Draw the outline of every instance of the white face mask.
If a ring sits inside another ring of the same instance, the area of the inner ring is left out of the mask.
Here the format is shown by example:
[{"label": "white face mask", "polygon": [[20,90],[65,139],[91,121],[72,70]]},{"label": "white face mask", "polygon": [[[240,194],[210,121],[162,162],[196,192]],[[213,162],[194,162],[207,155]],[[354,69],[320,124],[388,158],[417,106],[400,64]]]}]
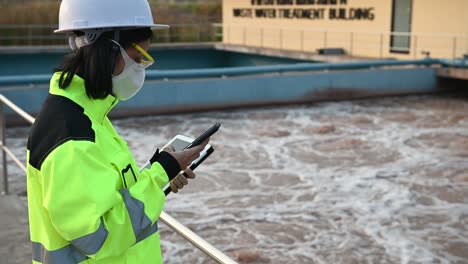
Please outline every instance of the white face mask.
[{"label": "white face mask", "polygon": [[118,75],[112,77],[113,88],[112,89],[112,94],[118,99],[122,101],[126,101],[136,95],[143,85],[145,80],[145,69],[152,64],[148,64],[138,63],[131,59],[123,48],[116,42],[112,40],[115,44],[119,45],[123,60],[124,60],[125,64],[124,70]]}]

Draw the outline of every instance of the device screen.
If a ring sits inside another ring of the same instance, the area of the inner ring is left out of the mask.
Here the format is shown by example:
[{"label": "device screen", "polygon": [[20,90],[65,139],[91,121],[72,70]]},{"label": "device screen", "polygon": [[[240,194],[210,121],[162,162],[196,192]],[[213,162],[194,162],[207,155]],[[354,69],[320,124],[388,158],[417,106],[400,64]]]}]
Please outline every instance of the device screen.
[{"label": "device screen", "polygon": [[190,144],[190,142],[184,141],[178,138],[176,138],[172,143],[171,141],[171,145],[175,150],[176,151],[180,151],[182,150]]}]

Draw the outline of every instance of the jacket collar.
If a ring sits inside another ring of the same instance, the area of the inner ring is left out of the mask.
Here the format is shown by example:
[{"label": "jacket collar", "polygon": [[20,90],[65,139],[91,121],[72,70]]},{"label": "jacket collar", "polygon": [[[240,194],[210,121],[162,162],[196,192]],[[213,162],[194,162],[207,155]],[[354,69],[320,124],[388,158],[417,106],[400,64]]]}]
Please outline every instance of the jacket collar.
[{"label": "jacket collar", "polygon": [[56,72],[53,76],[50,83],[50,94],[57,95],[65,97],[71,100],[79,105],[84,108],[84,113],[101,123],[106,118],[108,113],[115,107],[119,101],[118,99],[111,95],[109,95],[103,99],[93,99],[89,97],[86,93],[85,86],[85,82],[82,78],[75,74],[69,86],[65,89],[59,88],[59,81],[61,72]]}]

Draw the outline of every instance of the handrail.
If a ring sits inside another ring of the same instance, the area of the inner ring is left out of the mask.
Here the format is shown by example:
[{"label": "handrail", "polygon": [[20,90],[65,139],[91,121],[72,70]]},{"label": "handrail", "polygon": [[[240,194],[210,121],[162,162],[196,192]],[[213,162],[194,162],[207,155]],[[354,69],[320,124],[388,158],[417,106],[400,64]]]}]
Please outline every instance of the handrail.
[{"label": "handrail", "polygon": [[[237,264],[234,260],[213,246],[182,224],[166,213],[162,212],[159,219],[174,231],[190,242],[192,244],[218,263],[225,264]],[[19,160],[5,145],[5,117],[3,109],[3,104],[5,104],[31,124],[35,122],[34,118],[1,94],[0,95],[0,134],[1,139],[0,143],[3,153],[3,183],[4,187],[3,194],[8,194],[8,185],[6,154],[11,157],[18,166],[26,173],[26,167]]]},{"label": "handrail", "polygon": [[189,229],[177,221],[165,212],[161,212],[160,219],[165,223],[172,229],[187,240],[194,245],[201,245],[199,248],[206,254],[219,263],[226,263],[235,264],[236,262],[230,258],[226,258],[225,254],[220,251],[194,233]]},{"label": "handrail", "polygon": [[0,95],[0,100],[7,105],[13,110],[17,113],[27,121],[31,124],[33,124],[35,121],[34,117],[33,117],[27,113],[19,107],[9,100],[4,96],[1,93]]},{"label": "handrail", "polygon": [[245,28],[252,29],[283,30],[300,31],[309,32],[322,33],[326,32],[331,33],[353,33],[372,34],[376,35],[385,34],[387,35],[392,34],[404,36],[411,36],[438,37],[455,37],[468,38],[468,34],[458,33],[460,34],[438,32],[434,33],[424,32],[410,32],[388,31],[377,31],[361,30],[353,29],[352,31],[348,30],[340,29],[334,29],[312,28],[301,28],[290,26],[265,26],[263,25],[259,26],[248,24],[229,24],[213,23],[214,26],[220,27],[224,27]]},{"label": "handrail", "polygon": [[[0,24],[0,29],[28,29],[32,28],[33,29],[38,29],[49,28],[54,29],[58,28],[59,24]],[[205,23],[191,24],[187,23],[183,24],[183,23],[179,24],[175,24],[169,25],[172,27],[181,27],[192,26],[194,27],[202,25],[213,25],[217,26],[222,24],[218,23],[211,23],[207,22]],[[162,28],[166,30],[169,28]]]},{"label": "handrail", "polygon": [[[362,30],[353,30],[353,31],[338,29],[322,29],[306,28],[306,29],[289,26],[257,26],[249,24],[236,24],[214,23],[200,23],[198,24],[172,24],[170,28],[185,27],[189,26],[193,27],[211,25],[218,28],[227,27],[247,28],[252,29],[257,29],[278,30],[278,29],[299,31],[314,32],[344,33],[354,32],[355,33],[380,34],[391,34],[402,35],[406,36],[408,35],[419,36],[442,37],[457,37],[468,38],[468,34],[460,34],[437,32],[438,33],[422,32],[411,32],[413,33],[405,32],[378,31]],[[0,24],[0,29],[54,29],[58,27],[58,24]]]},{"label": "handrail", "polygon": [[[289,26],[258,26],[241,23],[236,24],[224,23],[201,23],[199,24],[172,24],[170,29],[164,30],[154,38],[158,42],[171,43],[184,42],[217,41],[221,40],[225,43],[238,44],[240,36],[233,43],[231,36],[233,30],[242,31],[236,34],[243,34],[242,41],[243,45],[256,47],[306,51],[312,52],[317,49],[337,46],[348,49],[349,55],[362,56],[378,56],[382,58],[386,56],[389,44],[390,53],[401,53],[414,58],[422,57],[421,52],[426,51],[432,52],[440,58],[455,58],[464,52],[468,38],[468,34],[459,33],[425,32],[410,32],[358,30],[311,28],[301,28]],[[52,29],[58,26],[53,24],[32,24],[22,25],[0,24],[0,30],[7,30],[9,34],[0,34],[0,43],[7,46],[16,45],[34,47],[34,45],[43,45],[66,44],[66,36],[54,36]],[[299,45],[293,46],[283,45],[288,32],[300,33],[289,37],[289,42],[295,38]],[[364,45],[371,41],[376,43],[373,50],[363,49]],[[409,44],[399,44],[390,40],[394,38],[407,40]],[[252,37],[252,30],[257,31],[261,36]],[[322,35],[311,37],[307,35],[312,33]],[[178,28],[192,28],[181,32]],[[270,42],[266,38],[281,39]],[[372,39],[367,39],[367,36],[372,36]],[[270,31],[267,35],[264,31]],[[11,31],[17,29],[21,31]],[[246,34],[247,30],[251,33]]]},{"label": "handrail", "polygon": [[[68,43],[66,35],[57,35],[53,33],[53,29],[57,28],[58,24],[26,24],[22,25],[6,24],[0,24],[0,45],[7,46],[24,46],[47,45],[45,46],[60,44],[64,45]],[[212,23],[206,22],[205,23],[187,24],[172,24],[170,28],[165,29],[158,31],[159,33],[154,35],[153,39],[158,42],[171,43],[196,42],[200,42],[217,41],[216,31],[219,27]]]},{"label": "handrail", "polygon": [[[223,43],[237,45],[284,50],[313,52],[322,48],[341,48],[346,49],[348,55],[355,56],[369,56],[383,58],[386,56],[405,56],[409,58],[419,58],[424,56],[423,51],[433,52],[433,56],[441,58],[457,58],[467,47],[466,42],[468,39],[468,34],[460,33],[443,33],[380,31],[358,30],[348,30],[316,28],[293,27],[283,26],[279,27],[269,26],[255,26],[239,23],[241,24],[223,24]],[[371,42],[377,43],[376,48],[370,50],[362,47]],[[286,38],[288,44],[285,45]]]}]

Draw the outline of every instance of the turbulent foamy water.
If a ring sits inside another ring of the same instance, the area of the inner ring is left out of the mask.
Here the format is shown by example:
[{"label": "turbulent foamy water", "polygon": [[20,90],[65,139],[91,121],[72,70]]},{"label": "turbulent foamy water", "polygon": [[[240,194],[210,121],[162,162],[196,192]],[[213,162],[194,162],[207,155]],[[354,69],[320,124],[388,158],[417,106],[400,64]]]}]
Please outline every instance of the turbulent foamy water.
[{"label": "turbulent foamy water", "polygon": [[[152,155],[155,147],[164,145],[176,133],[196,136],[217,121],[222,123],[222,129],[211,139],[216,151],[198,170],[197,178],[179,194],[171,194],[166,204],[166,211],[212,244],[242,263],[468,263],[468,99],[423,96],[320,104],[284,108],[231,111],[120,120],[113,123],[128,142],[138,162],[143,163]],[[166,263],[208,263],[209,259],[161,223],[161,240]],[[9,130],[8,145],[13,146],[15,153],[21,154],[25,144],[26,129]],[[10,167],[12,187],[16,193],[24,193],[24,179],[16,168]]]}]

